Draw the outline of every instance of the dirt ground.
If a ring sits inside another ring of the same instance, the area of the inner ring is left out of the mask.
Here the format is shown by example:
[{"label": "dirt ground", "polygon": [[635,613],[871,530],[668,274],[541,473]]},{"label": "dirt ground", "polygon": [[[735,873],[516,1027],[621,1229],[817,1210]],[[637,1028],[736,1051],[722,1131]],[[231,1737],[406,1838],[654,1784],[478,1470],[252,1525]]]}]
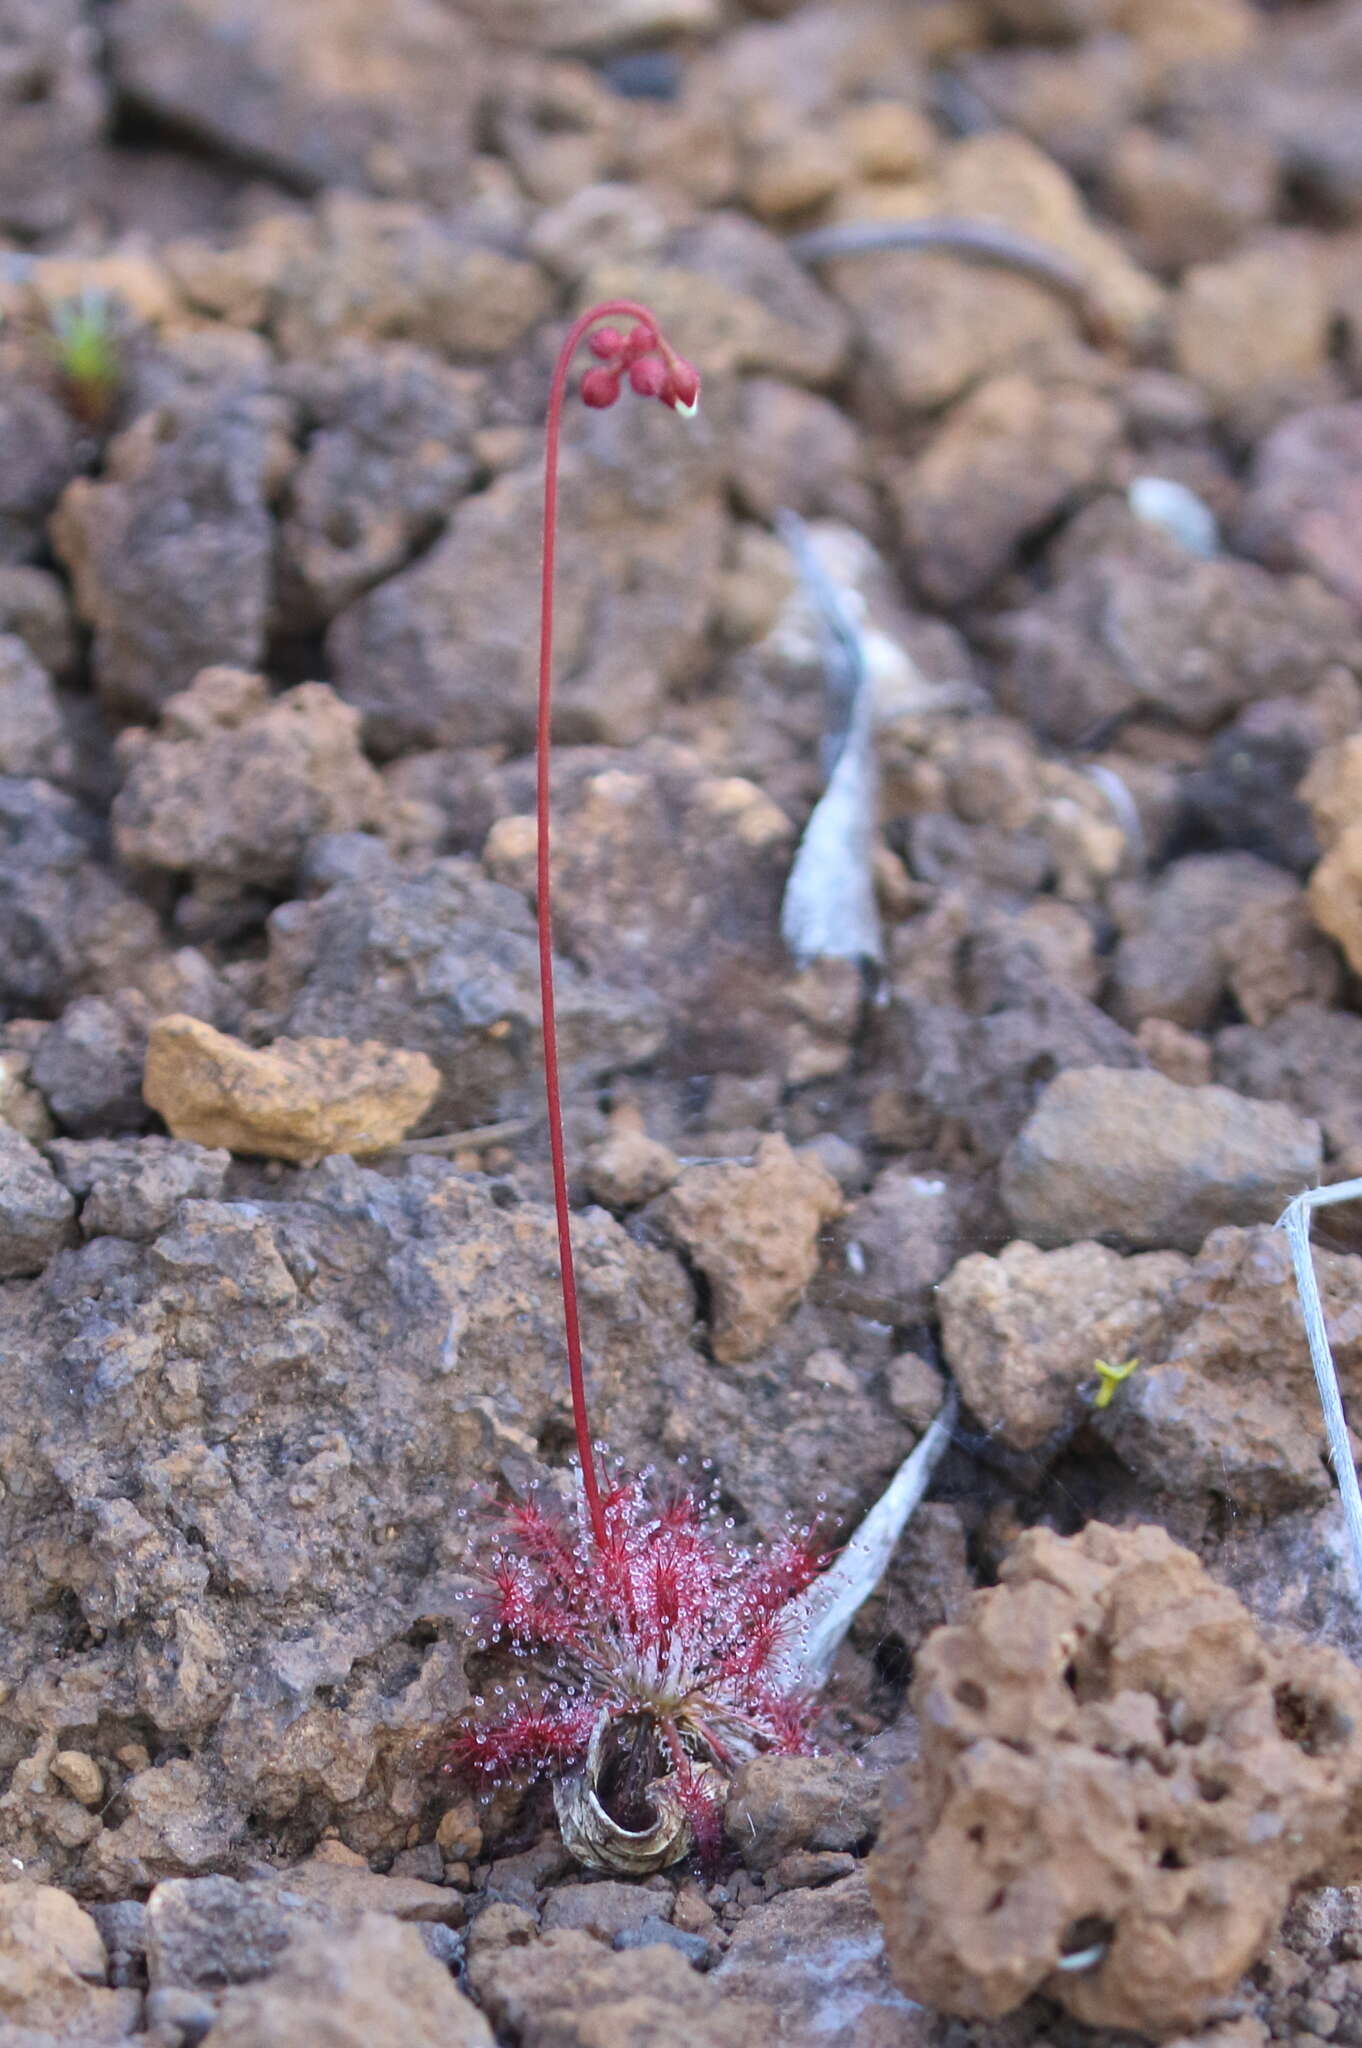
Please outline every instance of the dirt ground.
[{"label": "dirt ground", "polygon": [[[1362,2039],[1362,1633],[1279,1214],[1300,1188],[1362,1170],[1362,3],[1319,0],[0,0],[0,1818],[0,2048],[489,2048],[1108,2048],[1153,2037],[1218,2048]],[[836,1539],[868,1509],[954,1387],[960,1416],[932,1491],[840,1653],[810,1759],[759,1759],[732,1788],[726,1862],[630,1882],[584,1873],[561,1848],[546,1787],[481,1796],[443,1768],[449,1727],[508,1677],[465,1618],[489,1502],[568,1482],[571,1435],[543,1112],[531,808],[543,412],[568,317],[619,294],[646,301],[705,381],[694,424],[638,399],[567,413],[559,587],[554,883],[568,1145],[594,1426],[629,1469],[712,1471],[724,1517],[755,1542],[819,1515]],[[873,958],[791,958],[781,896],[827,769],[826,645],[796,531],[850,609],[874,694]],[[1317,1227],[1320,1279],[1346,1401],[1362,1404],[1362,1221],[1341,1207]],[[820,251],[814,229],[985,223],[994,246]]]}]

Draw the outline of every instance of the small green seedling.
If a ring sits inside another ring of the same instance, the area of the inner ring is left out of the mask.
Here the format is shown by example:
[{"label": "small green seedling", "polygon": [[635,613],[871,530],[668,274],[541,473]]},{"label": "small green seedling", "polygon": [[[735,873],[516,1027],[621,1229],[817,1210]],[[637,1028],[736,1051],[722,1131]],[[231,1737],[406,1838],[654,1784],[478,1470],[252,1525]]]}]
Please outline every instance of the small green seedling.
[{"label": "small green seedling", "polygon": [[113,303],[106,293],[89,287],[76,298],[55,304],[50,315],[52,348],[68,405],[84,423],[96,427],[108,422],[122,382],[122,364]]},{"label": "small green seedling", "polygon": [[1093,1398],[1093,1406],[1098,1409],[1105,1409],[1111,1405],[1118,1387],[1126,1381],[1137,1369],[1140,1361],[1135,1357],[1113,1365],[1103,1360],[1094,1360],[1094,1370],[1099,1380],[1099,1386]]}]

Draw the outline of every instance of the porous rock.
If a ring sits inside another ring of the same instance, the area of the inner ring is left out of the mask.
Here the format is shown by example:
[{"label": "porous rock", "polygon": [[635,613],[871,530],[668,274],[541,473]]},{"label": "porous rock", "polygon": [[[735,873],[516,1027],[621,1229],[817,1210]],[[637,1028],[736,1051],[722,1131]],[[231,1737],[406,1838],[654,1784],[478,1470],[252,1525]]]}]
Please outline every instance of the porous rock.
[{"label": "porous rock", "polygon": [[616,1210],[638,1207],[671,1186],[681,1169],[675,1156],[664,1144],[648,1137],[640,1111],[626,1103],[613,1112],[605,1138],[589,1154],[586,1170],[587,1182],[593,1198]]},{"label": "porous rock", "polygon": [[1330,1151],[1362,1150],[1362,1018],[1352,1011],[1325,1007],[1317,1002],[1297,1002],[1261,1026],[1231,1025],[1219,1032],[1214,1041],[1215,1075],[1223,1084],[1246,1096],[1289,1104],[1321,1124]]},{"label": "porous rock", "polygon": [[336,1152],[370,1153],[389,1149],[420,1121],[438,1093],[440,1074],[425,1054],[369,1041],[317,1038],[277,1039],[266,1047],[254,1049],[191,1016],[173,1015],[156,1020],[149,1037],[144,1085],[145,1100],[164,1117],[174,1136],[205,1146],[284,1159],[311,1160]]},{"label": "porous rock", "polygon": [[[388,870],[336,882],[313,901],[287,903],[271,916],[263,1001],[277,1031],[288,1036],[354,1036],[426,1053],[439,1068],[442,1084],[432,1115],[456,1130],[523,1113],[542,1091],[537,950],[533,920],[522,896],[488,879],[471,860],[448,859],[404,873]],[[651,989],[619,986],[608,969],[589,977],[565,957],[555,968],[564,1088],[640,1062],[657,1052],[665,1034],[662,1006]]]},{"label": "porous rock", "polygon": [[13,1876],[0,1889],[0,2022],[19,2039],[65,2037],[100,2043],[124,2039],[136,2026],[140,1999],[135,1992],[106,1989],[107,1956],[96,1922],[66,1892]]},{"label": "porous rock", "polygon": [[1122,1023],[1133,1030],[1148,1017],[1160,1017],[1195,1032],[1213,1024],[1231,976],[1244,955],[1238,921],[1253,912],[1294,902],[1300,893],[1291,876],[1245,851],[1193,854],[1169,864],[1150,888],[1113,891],[1113,906],[1122,934],[1112,965],[1112,1008]]},{"label": "porous rock", "polygon": [[754,1758],[741,1765],[734,1778],[725,1808],[725,1829],[729,1841],[749,1869],[766,1872],[792,1850],[837,1851],[858,1849],[875,1833],[879,1809],[879,1779],[858,1759],[842,1755],[803,1757],[769,1755]]},{"label": "porous rock", "polygon": [[523,1947],[495,1947],[475,1952],[469,1969],[473,1990],[496,2024],[526,2048],[621,2048],[624,2043],[646,2041],[656,2048],[755,2048],[767,2041],[763,2012],[743,2000],[722,1999],[712,1980],[695,1971],[674,1948],[659,1946],[612,1953],[587,1934],[563,1928]]},{"label": "porous rock", "polygon": [[[845,257],[825,267],[838,295],[860,316],[870,354],[866,382],[873,396],[913,413],[932,411],[960,395],[983,376],[1008,368],[1029,347],[1073,336],[1073,307],[1052,289],[999,266],[976,264],[941,251]],[[989,219],[1049,245],[1078,265],[1105,320],[1125,334],[1139,334],[1158,316],[1161,290],[1088,215],[1077,188],[1055,162],[1020,135],[1001,131],[968,137],[944,155],[934,176],[913,183],[905,214]]]},{"label": "porous rock", "polygon": [[[669,687],[693,668],[701,650],[725,534],[725,516],[716,491],[717,445],[702,415],[698,434],[682,438],[663,407],[622,407],[590,414],[564,458],[555,617],[557,664],[554,731],[559,738],[630,743],[650,732]],[[386,753],[423,745],[527,744],[536,690],[536,652],[522,626],[537,600],[542,481],[537,464],[507,472],[455,508],[446,534],[424,558],[341,612],[327,638],[337,690],[364,714],[366,734]]]},{"label": "porous rock", "polygon": [[191,688],[167,701],[158,729],[132,728],[120,737],[119,754],[125,777],[112,811],[114,842],[120,857],[132,867],[182,874],[223,888],[282,887],[291,880],[308,842],[324,833],[354,830],[377,820],[382,802],[381,782],[359,747],[359,716],[324,684],[303,684],[272,700],[263,678],[227,668],[209,668],[196,678]]},{"label": "porous rock", "polygon": [[[23,642],[48,677],[65,678],[76,664],[75,636],[68,592],[63,582],[52,572],[26,564],[4,565],[4,505],[0,498],[0,631]],[[33,530],[41,531],[42,519],[36,519]]]},{"label": "porous rock", "polygon": [[1172,311],[1171,336],[1174,365],[1208,394],[1220,409],[1253,421],[1302,389],[1313,395],[1311,384],[1323,374],[1327,361],[1331,312],[1326,279],[1313,247],[1288,241],[1237,252],[1218,263],[1194,266],[1184,278]]},{"label": "porous rock", "polygon": [[657,1921],[660,1903],[665,1909],[666,1902],[637,1885],[610,1880],[593,1883],[571,1883],[555,1887],[547,1896],[541,1924],[546,1933],[558,1928],[587,1932],[606,1944],[614,1943],[620,1935],[638,1931],[650,1919]]},{"label": "porous rock", "polygon": [[123,713],[151,713],[212,662],[254,669],[263,653],[272,541],[267,499],[279,417],[276,405],[258,396],[227,391],[185,397],[147,412],[111,444],[101,479],[79,478],[66,491],[51,526],[55,547],[73,576],[80,615],[93,631],[95,679],[108,706]]},{"label": "porous rock", "polygon": [[1362,547],[1357,536],[1362,519],[1362,403],[1353,403],[1307,408],[1288,417],[1265,438],[1256,451],[1248,495],[1236,530],[1240,546],[1276,569],[1306,569],[1362,609]]},{"label": "porous rock", "polygon": [[3,394],[0,398],[0,432],[6,452],[5,472],[0,478],[0,564],[26,565],[44,549],[47,517],[81,464],[81,440],[78,422],[50,388],[49,378],[36,374],[32,364],[12,355],[0,357],[6,374]]},{"label": "porous rock", "polygon": [[1354,971],[1362,967],[1362,825],[1359,804],[1362,800],[1362,736],[1355,736],[1320,751],[1300,789],[1308,805],[1323,854],[1308,884],[1311,912],[1320,928],[1338,942]]},{"label": "porous rock", "polygon": [[5,13],[5,57],[0,79],[0,119],[6,135],[5,161],[0,171],[0,225],[23,236],[45,236],[66,228],[93,163],[95,146],[108,116],[108,92],[100,73],[97,31],[76,0],[9,0]]},{"label": "porous rock", "polygon": [[[1146,1487],[1227,1500],[1274,1515],[1328,1498],[1332,1485],[1322,1457],[1322,1427],[1286,1238],[1272,1228],[1214,1230],[1198,1256],[1169,1289],[1162,1329],[1146,1334],[1138,1368],[1118,1389],[1109,1407],[1094,1414],[1094,1424]],[[1320,1248],[1315,1255],[1329,1335],[1349,1399],[1362,1365],[1362,1259]]]},{"label": "porous rock", "polygon": [[74,764],[74,750],[51,679],[23,639],[9,631],[0,632],[0,773],[21,777],[34,776],[57,782],[69,780]]},{"label": "porous rock", "polygon": [[650,306],[677,347],[702,363],[720,389],[727,372],[769,374],[799,384],[821,385],[831,381],[846,359],[852,331],[845,312],[791,255],[777,235],[742,213],[723,211],[708,214],[675,236],[662,262],[641,265],[602,260],[591,268],[582,285],[584,303],[637,294]]},{"label": "porous rock", "polygon": [[428,0],[397,0],[385,13],[381,61],[375,57],[372,20],[364,0],[128,0],[109,25],[115,75],[122,93],[147,113],[297,186],[369,185],[447,205],[466,184],[480,74],[477,43],[461,16]]},{"label": "porous rock", "polygon": [[1274,1219],[1293,1195],[1316,1182],[1323,1157],[1320,1127],[1281,1104],[1254,1103],[1222,1087],[1183,1088],[1155,1073],[1093,1067],[1069,1070],[1051,1081],[1003,1160],[1000,1192],[1018,1233],[1041,1245],[1058,1245],[1096,1234],[1137,1249],[1170,1246],[1192,1251],[1216,1225]]},{"label": "porous rock", "polygon": [[[587,750],[562,756],[554,785],[553,876],[556,926],[564,952],[604,981],[660,998],[667,1011],[666,1065],[675,1073],[789,1074],[801,1065],[833,1072],[844,1064],[860,1008],[855,979],[838,976],[847,963],[820,963],[803,976],[794,971],[779,938],[779,907],[795,835],[787,815],[757,785],[741,776],[713,774],[690,752],[654,743],[624,755]],[[491,873],[530,892],[533,886],[535,827],[525,810],[495,824],[483,852]],[[520,779],[525,805],[532,798],[527,778]]]},{"label": "porous rock", "polygon": [[1114,503],[1100,501],[1078,517],[1055,553],[1052,587],[1023,610],[1004,616],[1002,701],[1051,738],[1081,743],[1108,720],[1145,708],[1195,731],[1207,730],[1259,698],[1300,694],[1338,667],[1356,670],[1360,658],[1356,623],[1346,602],[1308,576],[1282,580],[1250,562],[1200,558]]},{"label": "porous rock", "polygon": [[335,2048],[492,2048],[489,2024],[428,1950],[416,1930],[379,1914],[370,1914],[343,1934],[321,1929],[301,1931],[291,1942],[271,1975],[262,1982],[233,1987],[223,1996],[217,2019],[204,2038],[205,2048],[296,2048],[325,2013],[326,2039]]},{"label": "porous rock", "polygon": [[80,1201],[80,1227],[85,1238],[105,1235],[148,1242],[169,1225],[181,1200],[214,1200],[221,1194],[230,1159],[229,1151],[157,1136],[137,1138],[57,1139],[48,1150],[61,1183]]},{"label": "porous rock", "polygon": [[921,454],[908,464],[891,469],[890,478],[911,574],[931,602],[948,607],[979,597],[1001,576],[1025,541],[1098,486],[1122,436],[1117,406],[1089,380],[1043,381],[1019,372],[1010,372],[982,382],[957,405]]},{"label": "porous rock", "polygon": [[750,1165],[722,1163],[684,1168],[675,1185],[649,1210],[657,1228],[699,1267],[710,1287],[712,1341],[715,1358],[730,1365],[755,1355],[795,1305],[817,1268],[819,1234],[824,1224],[841,1213],[844,1199],[831,1175],[814,1159],[794,1154],[782,1135],[764,1136]]},{"label": "porous rock", "polygon": [[121,986],[158,951],[159,927],[151,909],[134,898],[100,858],[101,834],[91,814],[72,798],[37,779],[0,778],[0,998],[24,1015],[49,1013],[75,995]]},{"label": "porous rock", "polygon": [[983,1426],[1019,1451],[1049,1448],[1084,1416],[1083,1389],[1096,1387],[1095,1361],[1118,1364],[1132,1357],[1150,1357],[1150,1343],[1161,1329],[1168,1290],[1187,1270],[1187,1259],[1175,1252],[1152,1252],[1125,1258],[1103,1245],[1082,1241],[1047,1253],[1021,1241],[1007,1245],[997,1257],[975,1252],[960,1260],[938,1290],[943,1351],[967,1405]]},{"label": "porous rock", "polygon": [[78,996],[43,1033],[33,1053],[29,1074],[62,1131],[82,1139],[143,1128],[148,1120],[141,1087],[153,1006],[139,990],[130,988],[103,995]]},{"label": "porous rock", "polygon": [[1143,1067],[1145,1058],[1134,1038],[1093,1003],[1056,981],[1036,987],[1033,960],[1029,985],[1007,991],[1008,998],[976,1018],[954,1003],[929,1000],[913,993],[911,981],[883,1026],[890,1081],[883,1094],[886,1108],[911,1129],[925,1114],[935,1129],[945,1120],[964,1131],[977,1161],[995,1164],[1025,1124],[1048,1080],[1058,1072],[1098,1065],[1110,1070]]},{"label": "porous rock", "polygon": [[39,1272],[70,1237],[75,1203],[38,1150],[8,1124],[0,1124],[0,1278]]},{"label": "porous rock", "polygon": [[447,215],[420,205],[337,190],[325,194],[311,216],[268,218],[224,256],[196,247],[182,252],[208,302],[249,294],[256,319],[267,322],[284,356],[314,360],[345,339],[409,342],[458,360],[500,357],[524,338],[552,305],[548,282],[536,264],[506,250],[504,222],[465,208]]},{"label": "porous rock", "polygon": [[876,2048],[877,2043],[894,2043],[896,2048],[922,2048],[930,2038],[928,2017],[897,1989],[890,1974],[882,1932],[867,1891],[864,1873],[858,1870],[820,1889],[789,1889],[745,1911],[712,1978],[725,1999],[746,2000],[767,2014],[774,2039],[783,2048],[819,2048],[831,2039],[850,2048]]},{"label": "porous rock", "polygon": [[378,581],[399,569],[421,545],[433,537],[477,472],[470,444],[479,414],[468,376],[452,370],[432,353],[397,342],[380,349],[349,341],[339,346],[319,377],[315,362],[284,384],[297,394],[310,435],[306,451],[290,481],[280,532],[280,604],[291,623],[305,628],[324,622]]},{"label": "porous rock", "polygon": [[1359,1857],[1357,1789],[1362,1775],[1362,1681],[1341,1653],[1292,1640],[1269,1646],[1240,1602],[1158,1527],[1115,1530],[1095,1522],[1071,1540],[1032,1529],[1004,1562],[1001,1586],[975,1596],[965,1622],[934,1634],[920,1650],[913,1691],[923,1730],[920,1765],[892,1785],[869,1877],[896,1980],[909,1995],[966,2018],[997,2018],[1041,1990],[1085,2022],[1165,2037],[1196,2028],[1267,1945],[1295,1885],[1351,1881]]},{"label": "porous rock", "polygon": [[[362,1854],[395,1853],[430,1806],[429,1745],[468,1703],[453,1620],[432,1640],[421,1617],[450,1617],[467,1534],[454,1509],[480,1485],[535,1469],[537,1443],[569,1429],[553,1213],[540,1205],[504,1203],[442,1162],[418,1158],[392,1177],[339,1158],[282,1186],[282,1200],[183,1200],[151,1246],[101,1236],[56,1258],[39,1281],[0,1289],[0,1454],[6,1474],[26,1474],[0,1597],[0,1736],[20,1764],[0,1801],[0,1848],[37,1870],[118,1899],[168,1877],[233,1872],[252,1841],[279,1862],[306,1808],[306,1840],[333,1823]],[[707,1367],[688,1350],[694,1298],[678,1263],[594,1211],[574,1221],[579,1283],[590,1326],[596,1426],[639,1465],[669,1438],[672,1403],[694,1442]],[[118,1808],[91,1814],[48,1779],[50,1757],[78,1743],[104,1762],[107,1714],[174,1752],[163,1763],[115,1764]],[[777,1424],[746,1389],[752,1467],[792,1499],[796,1415]],[[900,1442],[855,1405],[837,1452],[851,1485],[870,1492]],[[461,1895],[437,1888],[448,1912]]]},{"label": "porous rock", "polygon": [[878,1175],[871,1189],[852,1205],[835,1234],[836,1248],[824,1286],[830,1297],[861,1313],[898,1326],[930,1318],[936,1289],[951,1268],[965,1243],[970,1242],[984,1203],[978,1185],[966,1176],[917,1172],[905,1164],[895,1162]]}]

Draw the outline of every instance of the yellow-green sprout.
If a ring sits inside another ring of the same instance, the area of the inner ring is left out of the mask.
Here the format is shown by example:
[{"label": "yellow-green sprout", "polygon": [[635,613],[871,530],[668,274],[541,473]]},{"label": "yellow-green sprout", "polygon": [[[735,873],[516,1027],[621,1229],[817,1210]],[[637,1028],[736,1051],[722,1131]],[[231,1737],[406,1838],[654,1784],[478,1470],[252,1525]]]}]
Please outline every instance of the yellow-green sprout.
[{"label": "yellow-green sprout", "polygon": [[53,350],[68,402],[81,419],[91,425],[101,425],[110,415],[122,378],[122,364],[113,305],[107,294],[89,287],[76,298],[55,304],[50,315]]},{"label": "yellow-green sprout", "polygon": [[1137,1369],[1140,1361],[1136,1358],[1115,1364],[1102,1360],[1094,1360],[1094,1369],[1100,1383],[1093,1400],[1093,1406],[1098,1409],[1105,1409],[1111,1405],[1118,1387],[1126,1381]]}]

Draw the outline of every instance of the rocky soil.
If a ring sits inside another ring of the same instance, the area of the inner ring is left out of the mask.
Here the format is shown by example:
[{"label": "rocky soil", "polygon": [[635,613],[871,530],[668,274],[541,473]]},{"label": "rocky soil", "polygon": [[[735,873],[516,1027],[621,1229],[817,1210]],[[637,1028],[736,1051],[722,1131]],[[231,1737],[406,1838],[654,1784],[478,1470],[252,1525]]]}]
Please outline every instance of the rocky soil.
[{"label": "rocky soil", "polygon": [[[0,2048],[639,2048],[1115,2048],[1145,2037],[1223,2048],[1362,2042],[1362,1636],[1278,1212],[1300,1187],[1362,1169],[1362,0],[4,0],[0,0],[0,1793]],[[598,1431],[631,1466],[710,1468],[736,1527],[766,1537],[818,1513],[845,1534],[957,1387],[961,1419],[935,1488],[839,1657],[812,1760],[758,1759],[733,1784],[724,1867],[620,1883],[570,1864],[542,1791],[478,1800],[442,1768],[448,1726],[503,1675],[472,1644],[461,1603],[489,1501],[566,1478],[571,1437],[541,1103],[530,771],[542,412],[567,317],[618,292],[649,301],[706,381],[694,427],[644,404],[571,414],[564,460],[555,777],[559,1004],[585,1335]],[[823,656],[779,514],[790,511],[855,601],[876,677],[880,963],[791,959],[780,938],[781,892],[823,779]],[[1046,250],[1051,274],[941,249],[816,256],[810,229],[948,218],[985,223]],[[1322,1294],[1347,1400],[1362,1415],[1362,1226],[1342,1207],[1318,1230]]]}]

